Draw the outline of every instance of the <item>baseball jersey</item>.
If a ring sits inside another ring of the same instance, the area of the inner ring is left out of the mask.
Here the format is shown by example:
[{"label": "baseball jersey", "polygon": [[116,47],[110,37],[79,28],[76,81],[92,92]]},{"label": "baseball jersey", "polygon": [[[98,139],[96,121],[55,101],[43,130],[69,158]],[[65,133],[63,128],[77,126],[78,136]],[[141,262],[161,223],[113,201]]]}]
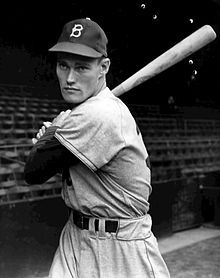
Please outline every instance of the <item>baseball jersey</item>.
[{"label": "baseball jersey", "polygon": [[[148,212],[149,208],[148,197],[151,192],[150,179],[150,170],[148,162],[148,155],[140,133],[134,119],[126,106],[106,88],[96,96],[90,98],[85,102],[74,108],[60,127],[56,129],[55,136],[61,144],[77,157],[79,162],[70,167],[68,173],[64,175],[64,181],[62,195],[67,206],[90,216],[88,229],[80,229],[75,224],[71,214],[61,234],[59,244],[50,269],[49,278],[85,278],[89,277],[94,278],[170,278],[169,272],[158,248],[157,240],[151,231],[151,218]],[[116,233],[110,233],[105,231],[105,220],[117,218],[118,226]],[[98,231],[96,231],[94,222],[98,217]]]},{"label": "baseball jersey", "polygon": [[131,218],[146,215],[149,209],[148,197],[151,192],[150,177],[150,169],[148,163],[148,155],[140,132],[133,117],[125,104],[118,98],[113,95],[109,88],[106,88],[97,95],[90,98],[83,103],[72,109],[70,115],[56,131],[54,136],[58,139],[60,143],[64,146],[79,159],[79,163],[69,168],[69,175],[72,183],[64,182],[62,191],[62,195],[67,206],[83,213],[94,217],[125,218]]}]

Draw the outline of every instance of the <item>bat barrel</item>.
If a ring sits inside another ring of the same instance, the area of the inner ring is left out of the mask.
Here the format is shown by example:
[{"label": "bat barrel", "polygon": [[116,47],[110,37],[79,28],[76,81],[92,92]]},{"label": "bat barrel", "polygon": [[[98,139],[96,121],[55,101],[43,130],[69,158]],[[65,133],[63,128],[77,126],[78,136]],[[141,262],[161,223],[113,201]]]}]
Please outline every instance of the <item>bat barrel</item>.
[{"label": "bat barrel", "polygon": [[162,54],[123,82],[112,90],[112,91],[115,96],[119,96],[135,87],[165,70],[197,51],[209,43],[213,41],[216,37],[216,33],[210,25],[205,25],[184,39]]}]

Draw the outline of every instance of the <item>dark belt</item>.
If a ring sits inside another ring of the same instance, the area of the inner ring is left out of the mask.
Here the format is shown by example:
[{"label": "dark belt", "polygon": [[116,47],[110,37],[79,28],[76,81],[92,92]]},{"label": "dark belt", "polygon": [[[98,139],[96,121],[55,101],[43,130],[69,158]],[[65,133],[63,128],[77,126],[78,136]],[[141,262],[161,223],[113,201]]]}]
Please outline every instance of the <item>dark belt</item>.
[{"label": "dark belt", "polygon": [[[73,210],[72,212],[72,216],[74,224],[79,228],[82,230],[84,229],[89,230],[89,221],[91,217],[82,214],[82,213]],[[116,233],[118,226],[118,221],[116,220],[105,220],[105,232],[114,233]],[[98,231],[99,229],[99,219],[95,219],[94,223],[95,229],[95,231]]]}]

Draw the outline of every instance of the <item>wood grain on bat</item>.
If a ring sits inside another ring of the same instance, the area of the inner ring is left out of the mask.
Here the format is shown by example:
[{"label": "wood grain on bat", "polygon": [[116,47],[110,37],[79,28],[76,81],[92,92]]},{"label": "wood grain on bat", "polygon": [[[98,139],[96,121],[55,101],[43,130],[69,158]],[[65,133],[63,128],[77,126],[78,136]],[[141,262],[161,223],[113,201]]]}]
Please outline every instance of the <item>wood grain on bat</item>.
[{"label": "wood grain on bat", "polygon": [[172,66],[194,53],[211,42],[216,38],[216,33],[210,25],[205,25],[184,39],[162,54],[144,67],[138,71],[115,88],[112,91],[114,95],[119,96],[124,93],[141,84],[151,78],[162,72]]}]

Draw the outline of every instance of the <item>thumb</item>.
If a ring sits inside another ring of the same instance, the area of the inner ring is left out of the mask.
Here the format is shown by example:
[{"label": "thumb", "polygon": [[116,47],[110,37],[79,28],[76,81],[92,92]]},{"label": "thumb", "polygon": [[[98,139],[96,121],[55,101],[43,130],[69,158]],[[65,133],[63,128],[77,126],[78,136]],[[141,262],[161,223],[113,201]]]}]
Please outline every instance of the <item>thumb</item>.
[{"label": "thumb", "polygon": [[35,144],[39,141],[35,138],[32,138],[32,143]]},{"label": "thumb", "polygon": [[47,121],[42,123],[44,124],[43,125],[47,128],[51,126],[53,124],[51,122]]}]

